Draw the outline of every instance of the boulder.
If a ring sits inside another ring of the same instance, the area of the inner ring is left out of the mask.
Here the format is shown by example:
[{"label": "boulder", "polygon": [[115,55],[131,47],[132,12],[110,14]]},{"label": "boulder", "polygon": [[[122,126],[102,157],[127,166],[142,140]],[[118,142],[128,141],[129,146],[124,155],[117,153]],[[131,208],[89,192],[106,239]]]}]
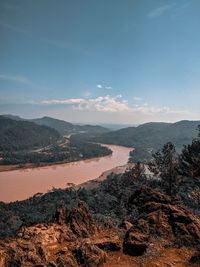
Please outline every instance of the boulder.
[{"label": "boulder", "polygon": [[97,227],[93,217],[92,216],[86,203],[82,201],[79,200],[75,202],[75,208],[66,208],[63,210],[60,209],[56,211],[55,215],[53,218],[53,222],[54,222],[61,225],[67,225],[75,236],[80,238],[80,237],[84,238],[88,237],[92,235],[97,231]]},{"label": "boulder", "polygon": [[96,267],[97,267],[103,264],[106,260],[106,256],[105,252],[90,242],[84,242],[77,246],[76,248],[73,252],[74,257],[76,258],[79,265],[79,266]]},{"label": "boulder", "polygon": [[160,193],[146,186],[142,186],[140,189],[136,190],[136,192],[130,197],[128,205],[130,210],[132,206],[135,210],[135,206],[136,206],[140,215],[139,218],[134,221],[132,226],[127,232],[124,239],[123,248],[124,252],[133,255],[140,255],[145,252],[145,251],[148,246],[148,241],[151,237],[156,235],[165,239],[177,245],[182,246],[189,246],[194,247],[199,244],[200,236],[200,219],[195,216],[193,212],[176,201],[173,201],[170,197]]}]

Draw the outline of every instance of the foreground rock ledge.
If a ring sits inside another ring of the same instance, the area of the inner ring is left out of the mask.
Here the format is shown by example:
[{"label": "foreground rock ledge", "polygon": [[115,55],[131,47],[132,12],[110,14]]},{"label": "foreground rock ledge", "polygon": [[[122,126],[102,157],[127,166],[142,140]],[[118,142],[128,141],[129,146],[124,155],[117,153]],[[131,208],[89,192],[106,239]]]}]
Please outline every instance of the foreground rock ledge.
[{"label": "foreground rock ledge", "polygon": [[131,228],[127,232],[124,239],[123,248],[124,253],[135,256],[139,256],[143,254],[146,250],[149,245],[149,241],[151,237],[158,237],[163,238],[167,240],[172,244],[179,247],[183,246],[192,247],[197,247],[200,243],[200,221],[193,213],[193,212],[176,201],[172,201],[171,198],[152,189],[144,185],[142,188],[138,190],[130,197],[129,202],[129,209],[134,206],[137,206],[140,215]]},{"label": "foreground rock ledge", "polygon": [[179,203],[174,201],[169,197],[154,190],[144,185],[134,193],[129,199],[127,205],[127,210],[131,212],[131,210],[137,208],[139,215],[132,223],[125,221],[121,224],[119,229],[115,228],[104,229],[97,225],[89,210],[87,205],[82,201],[73,201],[70,206],[62,210],[57,210],[50,223],[42,223],[31,226],[22,227],[15,238],[8,238],[4,240],[0,240],[0,266],[10,267],[19,266],[25,267],[32,266],[42,267],[47,266],[60,267],[65,266],[69,267],[86,266],[90,267],[101,266],[107,267],[118,266],[140,266],[144,267],[155,266],[193,266],[200,266],[199,261],[199,253],[197,249],[199,245],[200,235],[200,220],[188,209]]}]

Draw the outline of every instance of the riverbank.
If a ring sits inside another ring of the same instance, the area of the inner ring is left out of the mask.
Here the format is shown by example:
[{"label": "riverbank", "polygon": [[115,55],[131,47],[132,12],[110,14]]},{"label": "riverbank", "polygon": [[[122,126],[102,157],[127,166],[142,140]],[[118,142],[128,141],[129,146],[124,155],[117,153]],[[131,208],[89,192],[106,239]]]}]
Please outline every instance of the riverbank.
[{"label": "riverbank", "polygon": [[83,159],[81,158],[70,161],[67,160],[55,162],[49,163],[40,163],[40,165],[38,165],[31,163],[22,164],[12,165],[0,165],[0,172],[12,171],[16,170],[27,169],[41,168],[44,167],[60,165],[69,163],[73,163],[81,161],[93,160],[104,157],[108,157],[112,155],[112,152],[111,154],[104,156],[104,155],[97,157],[91,158],[87,158]]},{"label": "riverbank", "polygon": [[[4,172],[17,170],[26,169],[30,169],[44,167],[58,165],[64,164],[81,161],[88,160],[93,160],[104,157],[108,157],[112,155],[112,150],[111,153],[107,155],[103,155],[96,157],[81,158],[77,158],[72,160],[69,159],[61,161],[53,162],[49,163],[45,162],[41,162],[38,166],[38,164],[31,163],[21,164],[1,165],[0,166],[0,172]],[[105,144],[102,144],[98,143],[98,145],[109,148],[109,145]]]},{"label": "riverbank", "polygon": [[68,183],[73,183],[75,186],[83,183],[89,180],[97,179],[101,174],[118,166],[123,166],[128,162],[129,154],[131,148],[121,146],[111,145],[105,145],[113,151],[112,155],[73,162],[60,164],[55,164],[48,166],[39,167],[31,168],[20,168],[16,170],[0,172],[0,201],[9,202],[19,200],[23,200],[28,198],[39,192],[41,193],[45,193],[52,190],[54,188],[66,188]]},{"label": "riverbank", "polygon": [[107,178],[107,176],[111,174],[111,173],[118,174],[124,173],[127,169],[130,169],[134,167],[135,163],[128,163],[122,166],[118,166],[104,172],[96,179],[93,179],[85,182],[76,186],[75,188],[77,189],[81,188],[85,188],[87,190],[94,189],[92,188],[97,188],[101,183],[103,181]]}]

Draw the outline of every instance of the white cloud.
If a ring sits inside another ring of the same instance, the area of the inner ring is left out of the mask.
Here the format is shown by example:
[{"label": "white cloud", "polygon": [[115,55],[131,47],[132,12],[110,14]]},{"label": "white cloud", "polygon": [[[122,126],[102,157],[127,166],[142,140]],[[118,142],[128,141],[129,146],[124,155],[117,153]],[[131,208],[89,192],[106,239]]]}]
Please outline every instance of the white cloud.
[{"label": "white cloud", "polygon": [[115,97],[118,98],[122,98],[122,94],[119,94]]},{"label": "white cloud", "polygon": [[148,106],[146,103],[141,105],[135,105],[131,107],[128,104],[128,100],[124,99],[122,99],[122,95],[117,95],[113,97],[109,95],[105,96],[101,96],[94,98],[76,98],[61,100],[45,100],[37,104],[51,105],[54,104],[63,104],[70,105],[72,106],[74,110],[84,111],[111,112],[121,112],[125,113],[129,116],[130,115],[144,116],[148,117],[161,116],[166,116],[171,115],[169,116],[182,115],[189,115],[190,113],[189,111],[185,110],[179,110],[171,109],[167,106],[161,107]]},{"label": "white cloud", "polygon": [[160,16],[172,8],[173,5],[172,4],[170,5],[164,5],[155,9],[151,11],[148,15],[149,18],[154,18]]},{"label": "white cloud", "polygon": [[108,89],[114,89],[110,86],[105,86],[105,90],[106,89],[110,90]]},{"label": "white cloud", "polygon": [[190,112],[186,110],[175,110],[171,109],[168,107],[157,107],[159,108],[153,107],[148,107],[147,105],[139,106],[139,105],[132,108],[131,107],[132,112],[137,112],[142,113],[147,115],[158,114],[163,114],[161,115],[166,114],[164,115],[169,114],[175,114],[173,115],[179,114],[186,115],[190,114]]},{"label": "white cloud", "polygon": [[143,99],[139,97],[134,97],[132,98],[136,101],[139,101]]},{"label": "white cloud", "polygon": [[120,95],[113,97],[112,97],[108,95],[106,96],[100,96],[96,98],[92,99],[88,99],[88,100],[81,103],[76,107],[77,109],[82,110],[98,111],[105,112],[111,112],[124,111],[128,110],[128,103],[124,103],[118,100],[117,99],[122,96]]},{"label": "white cloud", "polygon": [[100,83],[99,85],[98,83],[97,88],[101,88],[100,89],[103,87]]},{"label": "white cloud", "polygon": [[48,105],[53,104],[79,104],[85,102],[85,100],[81,98],[75,98],[75,99],[59,100],[45,100],[40,103],[40,104],[44,104]]}]

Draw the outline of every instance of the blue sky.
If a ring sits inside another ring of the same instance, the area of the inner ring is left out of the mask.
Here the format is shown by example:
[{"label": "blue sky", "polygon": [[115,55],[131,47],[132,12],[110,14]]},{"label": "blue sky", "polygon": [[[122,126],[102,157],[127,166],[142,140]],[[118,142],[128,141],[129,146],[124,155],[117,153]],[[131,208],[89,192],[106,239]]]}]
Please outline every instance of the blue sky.
[{"label": "blue sky", "polygon": [[176,121],[184,119],[200,119],[200,107],[199,103],[200,95],[200,0],[141,0],[100,0],[0,0],[0,114],[10,113],[19,115],[26,118],[41,117],[46,115],[74,122],[107,123],[142,123],[150,121]]}]

